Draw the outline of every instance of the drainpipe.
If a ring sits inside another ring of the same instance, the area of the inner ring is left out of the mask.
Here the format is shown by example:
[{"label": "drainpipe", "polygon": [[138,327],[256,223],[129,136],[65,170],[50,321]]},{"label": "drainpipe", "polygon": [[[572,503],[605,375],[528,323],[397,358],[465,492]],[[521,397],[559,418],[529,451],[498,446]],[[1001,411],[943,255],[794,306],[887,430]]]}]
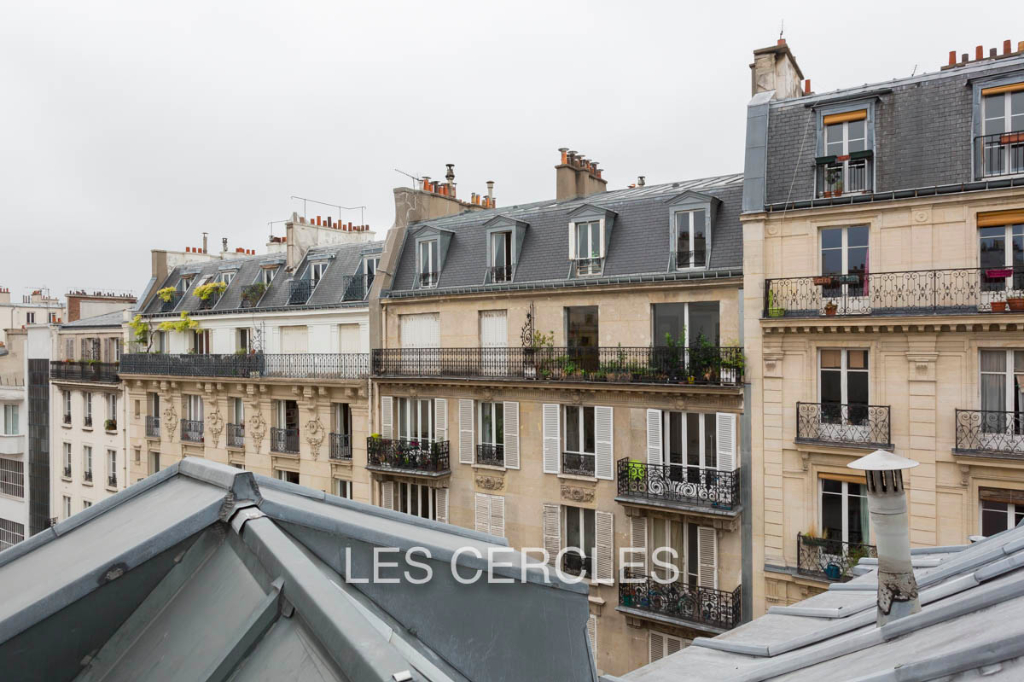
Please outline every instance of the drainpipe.
[{"label": "drainpipe", "polygon": [[871,525],[873,527],[878,557],[877,626],[920,612],[921,608],[916,580],[913,572],[910,549],[908,508],[902,470],[916,467],[920,463],[884,450],[876,451],[849,464],[850,468],[865,471]]}]

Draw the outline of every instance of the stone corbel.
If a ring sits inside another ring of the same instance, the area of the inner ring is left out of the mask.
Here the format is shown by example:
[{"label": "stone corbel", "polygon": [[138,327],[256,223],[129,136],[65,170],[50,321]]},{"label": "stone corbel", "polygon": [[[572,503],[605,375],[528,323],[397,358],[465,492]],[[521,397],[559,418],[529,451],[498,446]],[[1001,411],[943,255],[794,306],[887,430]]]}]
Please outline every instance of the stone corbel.
[{"label": "stone corbel", "polygon": [[806,451],[800,451],[802,471],[807,472],[809,468],[810,453]]},{"label": "stone corbel", "polygon": [[764,376],[769,377],[781,377],[784,354],[782,351],[766,351],[763,353],[764,371]]},{"label": "stone corbel", "polygon": [[175,433],[178,422],[178,418],[175,410],[173,404],[169,404],[164,410],[162,416],[163,422],[167,430],[168,440],[169,442],[173,442],[173,437]]},{"label": "stone corbel", "polygon": [[494,476],[478,474],[475,478],[475,482],[477,486],[485,490],[502,490],[504,487],[504,476]]},{"label": "stone corbel", "polygon": [[938,353],[908,353],[907,358],[910,365],[910,380],[923,381],[935,381],[936,369],[936,362],[938,357]]},{"label": "stone corbel", "polygon": [[961,476],[961,485],[965,487],[969,487],[970,471],[970,464],[959,464],[959,468]]},{"label": "stone corbel", "polygon": [[325,434],[325,430],[318,414],[314,414],[313,418],[306,423],[304,428],[307,442],[310,446],[311,453],[314,460],[318,459],[321,446],[324,440]]}]

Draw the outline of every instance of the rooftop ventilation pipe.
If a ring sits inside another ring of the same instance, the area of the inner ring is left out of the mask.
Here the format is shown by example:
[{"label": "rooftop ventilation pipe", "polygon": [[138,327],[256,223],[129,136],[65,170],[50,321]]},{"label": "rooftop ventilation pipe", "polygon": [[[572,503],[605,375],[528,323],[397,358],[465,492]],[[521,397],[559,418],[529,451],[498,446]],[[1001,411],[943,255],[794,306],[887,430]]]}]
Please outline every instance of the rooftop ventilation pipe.
[{"label": "rooftop ventilation pipe", "polygon": [[871,525],[874,531],[878,560],[877,625],[881,626],[920,611],[918,588],[913,571],[910,550],[908,509],[902,470],[918,466],[917,462],[884,450],[876,451],[849,464],[850,468],[865,471]]}]

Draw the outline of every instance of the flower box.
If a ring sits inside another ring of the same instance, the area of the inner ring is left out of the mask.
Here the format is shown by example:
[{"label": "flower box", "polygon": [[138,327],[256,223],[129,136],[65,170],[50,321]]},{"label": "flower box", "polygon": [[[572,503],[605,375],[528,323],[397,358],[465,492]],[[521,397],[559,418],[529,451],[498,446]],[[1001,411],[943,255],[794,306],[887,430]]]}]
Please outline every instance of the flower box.
[{"label": "flower box", "polygon": [[1004,279],[1013,275],[1013,268],[997,268],[995,269],[989,269],[984,272],[987,279]]},{"label": "flower box", "polygon": [[839,284],[853,285],[860,284],[862,280],[860,275],[854,274],[848,274],[846,275],[842,275],[836,278],[836,282]]},{"label": "flower box", "polygon": [[830,274],[829,276],[817,276],[813,278],[813,284],[817,286],[831,286],[833,283],[833,278]]},{"label": "flower box", "polygon": [[1010,311],[1020,312],[1024,310],[1024,297],[1010,297],[1008,296],[1006,301]]}]

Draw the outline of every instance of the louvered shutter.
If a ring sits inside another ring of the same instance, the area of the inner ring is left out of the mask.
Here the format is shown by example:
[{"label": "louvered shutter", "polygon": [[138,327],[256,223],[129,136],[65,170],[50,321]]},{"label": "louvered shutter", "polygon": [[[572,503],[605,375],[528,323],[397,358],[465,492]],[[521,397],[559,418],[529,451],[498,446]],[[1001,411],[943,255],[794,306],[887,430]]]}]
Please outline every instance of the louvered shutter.
[{"label": "louvered shutter", "polygon": [[559,412],[560,406],[556,404],[543,404],[543,472],[549,474],[559,474],[560,431]]},{"label": "louvered shutter", "polygon": [[662,414],[661,410],[651,409],[647,409],[647,464],[659,466],[663,464],[663,454],[662,441],[663,437],[662,420]]},{"label": "louvered shutter", "polygon": [[443,442],[448,440],[448,411],[447,407],[448,403],[447,399],[439,398],[434,400],[435,412],[435,439],[439,442]]},{"label": "louvered shutter", "polygon": [[650,631],[649,636],[649,640],[650,664],[664,657],[665,639],[663,635],[654,631]]},{"label": "louvered shutter", "polygon": [[569,255],[569,260],[576,260],[576,242],[575,227],[573,223],[570,223],[568,227]]},{"label": "louvered shutter", "polygon": [[504,402],[503,408],[504,420],[504,457],[505,467],[509,469],[520,469],[519,434],[519,402]]},{"label": "louvered shutter", "polygon": [[383,508],[395,510],[394,499],[394,482],[390,481],[386,481],[381,484],[382,499],[381,502]]},{"label": "louvered shutter", "polygon": [[449,490],[446,488],[440,488],[436,490],[436,503],[435,516],[437,521],[443,523],[449,523],[448,519],[449,497]]},{"label": "louvered shutter", "polygon": [[560,506],[556,504],[545,504],[543,507],[543,536],[544,548],[548,554],[548,559],[550,564],[555,565],[557,556],[561,549],[561,523]]},{"label": "louvered shutter", "polygon": [[731,471],[735,470],[736,452],[736,429],[737,415],[730,413],[716,413],[716,441],[718,469],[724,471]]},{"label": "louvered shutter", "polygon": [[383,396],[381,399],[381,437],[384,439],[393,439],[393,398],[389,396]]},{"label": "louvered shutter", "polygon": [[631,570],[641,572],[644,576],[648,575],[647,558],[647,543],[648,525],[646,517],[635,517],[630,517],[630,538],[631,546],[634,550],[630,559],[633,564],[643,564]]},{"label": "louvered shutter", "polygon": [[595,420],[595,474],[596,478],[607,480],[614,480],[613,425],[613,408],[597,406],[594,410]]},{"label": "louvered shutter", "polygon": [[701,587],[717,589],[717,539],[716,532],[713,527],[698,526],[698,573],[699,583]]},{"label": "louvered shutter", "polygon": [[665,635],[665,655],[669,656],[678,652],[683,648],[683,640],[676,637]]},{"label": "louvered shutter", "polygon": [[505,537],[505,512],[504,497],[495,495],[490,497],[490,528],[489,532],[493,535],[500,537]]},{"label": "louvered shutter", "polygon": [[475,530],[484,533],[489,533],[490,519],[490,500],[488,495],[477,493],[475,495]]},{"label": "louvered shutter", "polygon": [[474,461],[474,448],[473,423],[474,401],[470,399],[459,399],[459,461],[463,464],[472,464]]},{"label": "louvered shutter", "polygon": [[587,633],[593,658],[596,666],[597,662],[597,617],[593,614],[588,615],[587,628]]},{"label": "louvered shutter", "polygon": [[596,554],[595,561],[595,578],[598,582],[609,583],[614,583],[614,539],[613,526],[614,514],[607,512],[595,511],[595,533],[596,545],[595,550]]}]

